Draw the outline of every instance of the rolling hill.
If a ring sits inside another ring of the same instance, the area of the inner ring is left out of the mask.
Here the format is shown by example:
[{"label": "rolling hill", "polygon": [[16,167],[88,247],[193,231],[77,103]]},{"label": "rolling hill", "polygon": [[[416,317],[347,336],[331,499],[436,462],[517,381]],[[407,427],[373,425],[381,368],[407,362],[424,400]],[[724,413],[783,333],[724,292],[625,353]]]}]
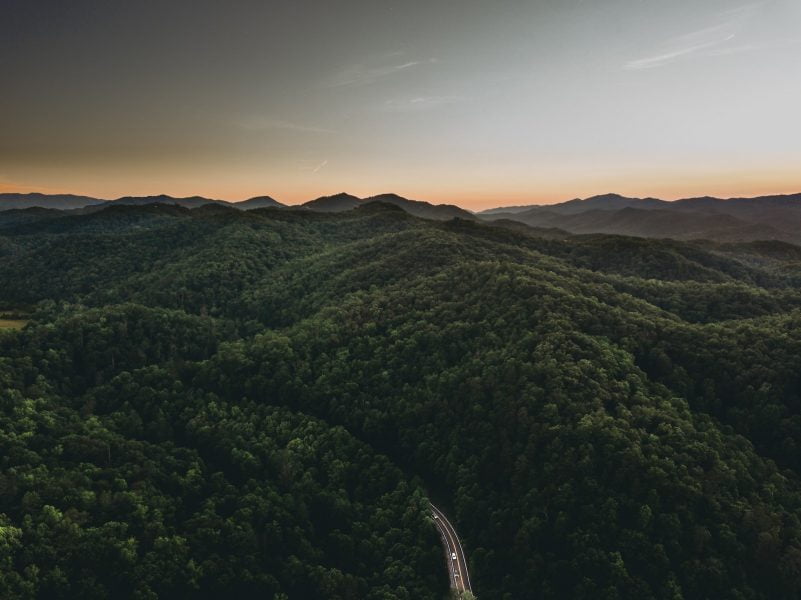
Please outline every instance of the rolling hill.
[{"label": "rolling hill", "polygon": [[[475,214],[453,205],[439,205],[409,199],[390,193],[360,198],[344,192],[311,200],[298,207],[288,207],[268,196],[261,196],[234,203],[197,196],[178,198],[166,195],[135,197],[124,197],[109,201],[81,196],[30,194],[0,194],[0,212],[37,207],[65,210],[92,211],[110,205],[172,204],[189,209],[211,204],[246,210],[265,208],[300,208],[321,213],[338,213],[376,202],[395,205],[409,214],[426,219],[445,220],[456,218],[468,220],[501,221],[507,225],[511,220],[536,228],[560,230],[571,233],[601,233],[684,240],[695,239],[709,239],[724,242],[775,240],[801,244],[801,194],[725,199],[702,197],[671,201],[648,198],[630,198],[615,194],[607,194],[584,199],[577,199],[554,205],[502,207]],[[19,214],[15,218],[25,222],[29,216]]]},{"label": "rolling hill", "polygon": [[474,214],[457,206],[444,204],[440,205],[436,205],[426,202],[406,199],[396,194],[386,193],[370,197],[364,199],[363,202],[367,203],[372,202],[382,202],[396,205],[412,215],[423,218],[435,220],[446,220],[454,218],[468,219],[472,220],[476,218]]},{"label": "rolling hill", "polygon": [[613,193],[581,200],[573,200],[559,204],[524,208],[516,206],[513,211],[494,209],[479,214],[480,218],[489,221],[503,219],[519,221],[535,227],[555,227],[574,233],[604,233],[650,237],[668,237],[676,239],[711,239],[721,241],[779,240],[801,244],[801,195],[771,196],[752,198],[735,198],[726,200],[711,198],[693,198],[671,202],[650,198],[627,198]]},{"label": "rolling hill", "polygon": [[31,208],[36,207],[62,210],[77,209],[89,206],[105,204],[105,200],[83,196],[72,195],[68,194],[48,194],[30,193],[26,194],[16,193],[0,193],[0,211]]},{"label": "rolling hill", "polygon": [[362,202],[360,198],[343,192],[333,195],[320,197],[302,204],[302,207],[319,212],[339,212],[351,210],[359,206]]},{"label": "rolling hill", "polygon": [[259,196],[240,202],[229,202],[211,199],[199,196],[185,197],[173,197],[165,194],[150,196],[127,196],[112,200],[105,200],[83,196],[63,195],[29,194],[2,193],[0,197],[0,212],[9,210],[33,208],[46,208],[58,210],[75,210],[113,205],[127,205],[166,204],[175,205],[187,208],[195,208],[208,204],[214,204],[225,205],[244,210],[268,207],[283,207],[284,205],[268,196]]},{"label": "rolling hill", "polygon": [[239,202],[230,203],[233,207],[244,210],[251,210],[261,208],[281,208],[287,206],[269,196],[258,196]]},{"label": "rolling hill", "polygon": [[411,200],[393,193],[387,193],[369,197],[363,199],[346,193],[342,193],[331,196],[326,196],[307,202],[301,206],[319,212],[339,212],[351,210],[360,206],[377,202],[394,205],[417,217],[435,220],[446,220],[454,218],[470,219],[471,220],[476,218],[472,213],[454,205],[437,205],[422,201]]}]

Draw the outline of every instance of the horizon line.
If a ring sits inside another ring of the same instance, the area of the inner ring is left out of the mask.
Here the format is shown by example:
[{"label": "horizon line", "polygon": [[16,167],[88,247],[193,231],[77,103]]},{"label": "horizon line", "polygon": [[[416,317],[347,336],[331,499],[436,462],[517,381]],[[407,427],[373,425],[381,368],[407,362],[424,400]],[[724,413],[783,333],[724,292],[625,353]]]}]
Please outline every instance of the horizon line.
[{"label": "horizon line", "polygon": [[455,202],[436,202],[407,197],[393,192],[386,192],[364,196],[360,196],[343,191],[319,196],[295,203],[284,202],[269,194],[260,194],[240,200],[228,200],[195,194],[186,196],[162,193],[138,195],[125,195],[114,198],[107,198],[70,192],[41,192],[31,191],[19,192],[18,191],[0,191],[0,199],[6,195],[29,196],[66,196],[91,199],[101,202],[115,202],[128,198],[169,198],[175,200],[197,199],[234,205],[260,198],[269,198],[285,207],[300,207],[317,200],[346,195],[364,201],[384,196],[395,196],[404,200],[416,202],[424,202],[434,206],[454,206],[472,213],[478,213],[505,208],[513,208],[543,206],[553,206],[569,202],[582,201],[605,197],[614,197],[637,201],[675,202],[705,198],[726,201],[742,199],[755,199],[769,197],[782,197],[801,196],[801,191],[774,193],[766,193],[755,195],[740,195],[724,197],[706,194],[679,197],[668,199],[655,196],[630,196],[614,192],[608,192],[581,197],[579,196],[551,202],[527,202],[503,203],[480,209],[472,209]]}]

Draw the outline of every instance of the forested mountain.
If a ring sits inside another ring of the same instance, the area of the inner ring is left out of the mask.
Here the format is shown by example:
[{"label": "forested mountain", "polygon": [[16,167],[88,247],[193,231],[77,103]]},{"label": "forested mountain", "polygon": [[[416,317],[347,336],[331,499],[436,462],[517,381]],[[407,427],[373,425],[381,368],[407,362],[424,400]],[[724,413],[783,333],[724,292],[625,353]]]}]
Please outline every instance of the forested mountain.
[{"label": "forested mountain", "polygon": [[[457,206],[412,200],[390,193],[361,198],[345,192],[308,201],[301,206],[316,212],[343,212],[373,202],[392,204],[417,217],[435,220],[461,219],[495,221],[516,221],[536,228],[562,230],[572,233],[603,233],[684,240],[709,239],[724,242],[775,240],[801,244],[801,194],[752,198],[736,198],[725,200],[707,197],[692,198],[670,202],[652,198],[629,198],[615,194],[607,194],[586,199],[577,199],[554,205],[503,207],[484,211],[476,215]],[[111,205],[140,205],[157,204],[174,205],[192,209],[211,204],[250,210],[261,208],[286,208],[283,204],[268,196],[260,196],[233,203],[196,196],[180,198],[164,195],[119,198],[115,200],[103,200],[81,196],[30,194],[0,194],[0,212],[32,208],[96,210]]]},{"label": "forested mountain", "polygon": [[407,199],[392,193],[386,193],[361,199],[355,196],[345,193],[341,193],[331,196],[326,196],[304,203],[303,207],[320,212],[338,212],[347,211],[371,203],[377,202],[394,205],[415,216],[427,219],[440,220],[446,220],[455,218],[472,219],[476,218],[473,214],[457,206],[451,205],[436,205],[426,202]]},{"label": "forested mountain", "polygon": [[801,244],[801,194],[744,198],[721,199],[706,197],[667,201],[651,198],[629,198],[615,194],[608,194],[585,199],[578,199],[547,206],[522,206],[492,209],[478,214],[481,218],[490,221],[501,219],[516,220],[535,227],[556,227],[575,233],[606,233],[647,237],[666,237],[676,239],[713,239],[719,241],[739,241],[778,240]]},{"label": "forested mountain", "polygon": [[104,200],[84,196],[80,196],[68,194],[14,193],[0,193],[0,211],[31,208],[36,207],[64,210],[82,208],[89,206],[103,204]]},{"label": "forested mountain", "polygon": [[284,205],[269,196],[261,196],[238,202],[229,202],[211,199],[198,196],[179,198],[167,195],[147,196],[128,196],[119,198],[115,200],[105,200],[82,196],[60,195],[2,193],[0,197],[0,212],[40,208],[47,208],[57,210],[73,210],[102,208],[113,205],[135,205],[142,206],[152,204],[176,205],[186,208],[195,208],[209,204],[218,204],[232,207],[243,210],[270,207],[283,207]]},{"label": "forested mountain", "polygon": [[[632,198],[613,193],[609,193],[584,199],[575,199],[553,205],[528,207],[528,211],[546,209],[550,212],[565,215],[576,214],[594,210],[617,211],[625,208],[648,209],[667,209],[671,206],[669,202],[653,198]],[[504,209],[495,209],[499,212]]]},{"label": "forested mountain", "polygon": [[[229,202],[197,196],[180,198],[167,195],[147,196],[127,196],[112,200],[104,200],[80,196],[33,194],[0,194],[0,212],[38,208],[48,208],[61,210],[78,209],[92,210],[114,205],[131,205],[142,206],[155,204],[172,205],[192,209],[211,204],[236,208],[242,210],[251,210],[261,208],[283,208],[287,206],[268,196],[258,196],[239,202]],[[344,192],[334,195],[321,197],[304,203],[302,207],[318,212],[339,212],[353,209],[364,204],[375,202],[395,205],[409,213],[422,218],[441,220],[456,218],[475,219],[473,214],[454,205],[436,205],[426,202],[406,199],[396,194],[387,193],[362,199]]]},{"label": "forested mountain", "polygon": [[422,218],[440,220],[446,220],[455,218],[470,219],[476,218],[473,214],[457,206],[445,204],[437,205],[426,202],[406,199],[396,194],[390,193],[386,193],[366,198],[365,197],[364,202],[379,202],[393,204],[403,209],[411,214]]},{"label": "forested mountain", "polygon": [[305,203],[301,206],[319,212],[338,212],[351,210],[357,207],[361,204],[361,199],[345,192],[332,195],[320,197]]},{"label": "forested mountain", "polygon": [[233,203],[234,207],[239,209],[248,210],[259,208],[266,208],[271,207],[280,208],[286,206],[269,196],[256,196],[240,202]]},{"label": "forested mountain", "polygon": [[117,205],[136,205],[163,204],[180,206],[186,208],[195,208],[212,203],[227,204],[222,201],[210,199],[198,196],[186,197],[174,197],[162,194],[155,196],[129,196],[123,197],[110,201]]},{"label": "forested mountain", "polygon": [[608,235],[579,235],[464,219],[422,220],[390,203],[370,202],[344,212],[263,208],[242,212],[227,206],[114,205],[86,214],[40,210],[0,212],[0,311],[26,312],[28,325],[0,332],[0,598],[209,597],[443,599],[449,587],[441,548],[426,506],[431,498],[449,514],[461,535],[478,599],[705,598],[801,598],[801,247],[779,241],[734,242],[658,240]]},{"label": "forested mountain", "polygon": [[535,227],[551,227],[563,229],[575,233],[603,233],[649,237],[664,237],[682,240],[703,239],[714,239],[720,241],[778,240],[792,242],[801,239],[797,231],[782,231],[768,224],[751,223],[728,214],[713,214],[664,210],[649,210],[633,208],[624,208],[619,210],[589,210],[585,212],[562,214],[539,210],[513,215],[502,213],[490,216],[487,220],[494,220],[498,217],[516,220]]}]

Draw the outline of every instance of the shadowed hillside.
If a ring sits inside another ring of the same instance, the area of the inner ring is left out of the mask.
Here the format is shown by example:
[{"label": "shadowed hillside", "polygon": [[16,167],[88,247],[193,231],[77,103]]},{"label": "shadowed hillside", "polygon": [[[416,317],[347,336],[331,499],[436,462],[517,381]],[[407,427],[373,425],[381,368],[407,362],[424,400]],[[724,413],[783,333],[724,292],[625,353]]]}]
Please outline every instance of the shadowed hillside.
[{"label": "shadowed hillside", "polygon": [[770,196],[755,198],[737,198],[726,200],[704,197],[669,202],[652,198],[640,199],[610,194],[581,200],[574,200],[549,206],[513,207],[507,211],[502,208],[485,211],[478,216],[489,221],[502,219],[519,221],[534,227],[556,227],[575,233],[604,233],[650,237],[667,237],[677,239],[710,239],[720,241],[778,240],[801,244],[801,194],[786,196]]}]

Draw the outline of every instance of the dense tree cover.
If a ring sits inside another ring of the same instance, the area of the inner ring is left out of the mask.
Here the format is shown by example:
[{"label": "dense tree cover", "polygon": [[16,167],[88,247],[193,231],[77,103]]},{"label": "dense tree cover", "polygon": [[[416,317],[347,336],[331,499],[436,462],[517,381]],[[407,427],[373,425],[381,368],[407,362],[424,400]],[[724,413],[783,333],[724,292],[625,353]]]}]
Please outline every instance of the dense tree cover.
[{"label": "dense tree cover", "polygon": [[346,431],[297,412],[241,398],[234,403],[182,383],[193,367],[188,362],[209,356],[225,331],[209,318],[135,306],[71,313],[46,326],[26,329],[13,342],[5,340],[0,376],[3,388],[0,436],[0,506],[4,563],[0,596],[71,598],[256,596],[342,598],[442,598],[441,551],[426,515],[427,502],[419,482],[411,481],[395,466]]},{"label": "dense tree cover", "polygon": [[374,204],[336,216],[299,211],[120,207],[80,216],[36,219],[0,229],[0,248],[14,248],[0,265],[0,305],[36,304],[30,325],[0,337],[0,465],[0,595],[11,597],[169,597],[234,595],[300,598],[443,598],[447,584],[441,548],[427,515],[427,496],[449,510],[463,540],[478,598],[801,598],[801,264],[796,247],[777,243],[728,245],[602,236],[558,236],[457,220],[441,223],[418,220],[393,207]]}]

